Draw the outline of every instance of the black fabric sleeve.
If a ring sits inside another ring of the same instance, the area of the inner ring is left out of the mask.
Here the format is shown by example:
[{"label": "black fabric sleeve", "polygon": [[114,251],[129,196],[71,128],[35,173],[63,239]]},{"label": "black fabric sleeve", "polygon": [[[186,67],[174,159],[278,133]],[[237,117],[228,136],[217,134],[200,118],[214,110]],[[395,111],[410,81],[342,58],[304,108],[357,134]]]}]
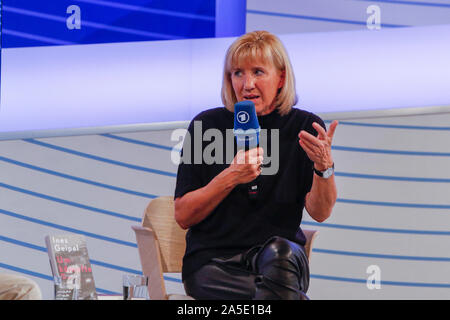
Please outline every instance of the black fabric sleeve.
[{"label": "black fabric sleeve", "polygon": [[181,156],[180,163],[178,167],[175,191],[174,198],[178,198],[181,197],[187,193],[198,189],[203,187],[202,180],[200,172],[200,167],[202,164],[198,164],[194,163],[194,124],[197,119],[195,118],[191,122],[186,133],[184,141],[182,150],[180,156]]}]

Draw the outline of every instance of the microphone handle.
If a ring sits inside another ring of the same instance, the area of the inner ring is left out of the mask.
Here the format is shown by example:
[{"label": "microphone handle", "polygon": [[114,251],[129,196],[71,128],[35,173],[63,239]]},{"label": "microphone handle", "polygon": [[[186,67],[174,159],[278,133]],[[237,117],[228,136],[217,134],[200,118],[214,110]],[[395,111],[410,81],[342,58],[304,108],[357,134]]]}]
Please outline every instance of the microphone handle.
[{"label": "microphone handle", "polygon": [[248,196],[250,200],[256,200],[258,196],[258,186],[255,180],[248,185]]},{"label": "microphone handle", "polygon": [[258,177],[254,180],[252,181],[247,184],[247,186],[248,196],[250,200],[256,200],[258,197]]},{"label": "microphone handle", "polygon": [[[259,147],[259,133],[253,135],[253,138],[249,144],[247,140],[243,145],[242,142],[244,140],[237,135],[235,136],[237,143],[237,148],[246,151],[250,150],[248,149]],[[258,196],[258,176],[252,181],[248,183],[247,184],[247,190],[249,199],[253,201],[257,200]]]}]

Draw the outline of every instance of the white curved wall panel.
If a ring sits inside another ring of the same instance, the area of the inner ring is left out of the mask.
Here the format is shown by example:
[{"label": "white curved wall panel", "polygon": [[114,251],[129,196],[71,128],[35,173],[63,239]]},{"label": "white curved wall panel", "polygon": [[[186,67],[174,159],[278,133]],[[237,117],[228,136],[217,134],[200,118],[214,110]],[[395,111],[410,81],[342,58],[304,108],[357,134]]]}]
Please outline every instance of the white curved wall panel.
[{"label": "white curved wall panel", "polygon": [[[0,117],[1,139],[23,138],[28,131],[57,130],[60,135],[65,135],[68,129],[89,127],[93,128],[188,120],[204,109],[222,105],[220,97],[221,76],[225,51],[234,38],[183,40],[106,44],[3,49],[2,54],[2,76]],[[300,107],[307,108],[319,113],[420,107],[447,106],[450,100],[450,61],[447,54],[450,48],[450,25],[439,25],[422,27],[334,32],[285,34],[279,35],[289,52],[295,73]]]},{"label": "white curved wall panel", "polygon": [[[448,169],[450,129],[446,124],[450,122],[450,113],[435,115],[342,120],[336,131],[333,153],[336,164],[336,179],[338,187],[338,201],[331,217],[321,225],[304,213],[303,228],[317,228],[320,232],[314,247],[311,262],[311,282],[309,293],[312,299],[449,299],[450,229],[449,211],[450,173]],[[47,300],[53,298],[53,285],[44,240],[45,234],[72,232],[86,235],[98,293],[121,293],[121,274],[141,272],[137,248],[131,225],[139,224],[143,211],[150,200],[156,196],[174,194],[176,166],[170,159],[171,147],[179,143],[170,139],[172,130],[2,141],[0,157],[0,270],[29,276],[39,284]],[[374,265],[381,269],[381,288],[370,290],[367,286],[367,268]],[[166,274],[166,283],[170,292],[183,292],[179,274]]]}]

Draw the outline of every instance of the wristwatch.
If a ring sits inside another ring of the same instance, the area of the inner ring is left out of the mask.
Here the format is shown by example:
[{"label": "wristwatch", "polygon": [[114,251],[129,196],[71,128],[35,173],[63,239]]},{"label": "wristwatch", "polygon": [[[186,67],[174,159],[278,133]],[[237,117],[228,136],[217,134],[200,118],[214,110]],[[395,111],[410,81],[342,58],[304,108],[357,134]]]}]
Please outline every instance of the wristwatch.
[{"label": "wristwatch", "polygon": [[319,176],[325,179],[327,179],[331,177],[334,173],[334,162],[333,165],[329,168],[323,171],[320,171],[313,167],[315,173]]}]

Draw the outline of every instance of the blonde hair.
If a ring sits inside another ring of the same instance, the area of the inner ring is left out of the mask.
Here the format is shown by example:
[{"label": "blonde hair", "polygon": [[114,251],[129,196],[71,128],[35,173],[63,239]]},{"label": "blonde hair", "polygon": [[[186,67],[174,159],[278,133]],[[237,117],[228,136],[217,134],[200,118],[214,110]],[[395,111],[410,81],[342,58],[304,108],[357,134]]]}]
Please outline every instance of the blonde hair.
[{"label": "blonde hair", "polygon": [[281,116],[287,114],[297,102],[295,86],[295,80],[291,64],[287,53],[281,41],[274,35],[266,31],[254,31],[243,35],[233,42],[227,51],[225,58],[221,95],[223,103],[228,110],[234,112],[234,104],[238,102],[231,82],[231,74],[232,68],[244,61],[261,61],[271,63],[280,71],[285,71],[284,86],[280,88],[275,100],[275,106]]}]

